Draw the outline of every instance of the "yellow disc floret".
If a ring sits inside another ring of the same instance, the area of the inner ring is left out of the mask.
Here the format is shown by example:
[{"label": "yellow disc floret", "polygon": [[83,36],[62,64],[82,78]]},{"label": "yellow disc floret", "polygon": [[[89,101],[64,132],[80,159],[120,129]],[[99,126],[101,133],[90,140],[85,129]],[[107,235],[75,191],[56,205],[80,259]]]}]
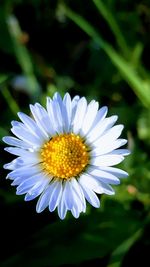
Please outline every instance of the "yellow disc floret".
[{"label": "yellow disc floret", "polygon": [[89,162],[89,149],[80,136],[72,133],[68,134],[61,134],[57,136],[55,136],[46,143],[44,145],[42,149],[41,150],[41,161],[45,171],[49,174],[56,177],[64,179],[66,179],[77,176],[83,171]]}]

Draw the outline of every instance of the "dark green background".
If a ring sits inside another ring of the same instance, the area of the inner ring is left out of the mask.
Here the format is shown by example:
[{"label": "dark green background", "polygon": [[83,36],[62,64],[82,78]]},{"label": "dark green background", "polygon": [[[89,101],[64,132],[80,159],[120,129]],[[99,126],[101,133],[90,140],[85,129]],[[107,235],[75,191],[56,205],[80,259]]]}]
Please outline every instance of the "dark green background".
[{"label": "dark green background", "polygon": [[114,186],[116,196],[101,196],[101,209],[95,209],[87,204],[87,212],[78,219],[73,218],[69,213],[64,221],[60,220],[56,212],[50,214],[47,210],[40,214],[36,214],[35,210],[36,200],[26,203],[21,196],[15,196],[15,188],[10,186],[10,181],[5,179],[7,171],[2,168],[3,164],[13,160],[12,156],[3,151],[5,145],[0,141],[1,154],[0,201],[0,267],[24,267],[83,266],[118,267],[149,266],[150,236],[150,109],[150,63],[149,59],[150,43],[150,1],[110,0],[103,1],[93,0],[62,1],[42,0],[0,0],[0,7],[0,138],[10,133],[10,121],[17,118],[16,112],[20,110],[29,114],[29,103],[41,102],[45,106],[45,97],[57,91],[63,96],[67,91],[73,96],[77,94],[86,96],[88,100],[94,99],[100,102],[100,106],[105,105],[109,106],[109,115],[117,114],[119,118],[118,122],[126,125],[121,137],[129,139],[128,145],[132,152],[119,167],[129,172],[129,177],[123,180],[119,186]]}]

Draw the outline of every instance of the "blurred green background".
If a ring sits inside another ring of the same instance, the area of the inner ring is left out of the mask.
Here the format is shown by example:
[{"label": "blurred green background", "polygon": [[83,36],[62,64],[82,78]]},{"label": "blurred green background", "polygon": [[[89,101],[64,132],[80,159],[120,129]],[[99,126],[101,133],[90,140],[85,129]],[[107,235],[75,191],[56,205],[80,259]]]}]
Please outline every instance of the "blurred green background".
[{"label": "blurred green background", "polygon": [[95,209],[87,205],[87,212],[76,220],[70,215],[62,222],[58,217],[57,212],[51,213],[47,210],[40,214],[36,214],[35,210],[36,200],[28,203],[23,202],[23,197],[15,195],[15,188],[10,186],[10,181],[4,179],[7,173],[2,167],[4,163],[11,161],[13,157],[2,151],[5,145],[0,140],[1,152],[0,209],[1,213],[0,224],[0,267],[17,267],[86,266],[117,267],[150,266],[149,252],[150,248],[150,113],[150,62],[149,58],[150,44],[150,0],[81,0],[72,1],[50,0],[0,0],[0,110],[1,114],[0,125],[0,139],[4,136],[10,134],[10,121],[17,118],[16,113],[20,110],[29,114],[29,104],[38,101],[44,105],[46,95],[52,96],[55,91],[59,91],[62,95],[68,91],[73,96],[77,94],[86,96],[88,100],[95,99],[102,105],[109,105],[109,115],[119,114],[119,123],[123,123],[125,127],[122,137],[129,139],[129,148],[133,152],[119,167],[129,172],[129,177],[121,182],[121,186],[115,186],[116,196],[101,196],[101,209]]}]

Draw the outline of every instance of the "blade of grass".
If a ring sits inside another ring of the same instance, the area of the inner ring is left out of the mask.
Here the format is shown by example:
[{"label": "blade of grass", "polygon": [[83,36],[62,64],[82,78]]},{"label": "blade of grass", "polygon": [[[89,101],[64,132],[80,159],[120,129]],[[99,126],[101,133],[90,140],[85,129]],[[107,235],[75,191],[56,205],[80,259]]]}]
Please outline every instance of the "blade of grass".
[{"label": "blade of grass", "polygon": [[23,43],[21,43],[21,38],[22,34],[18,21],[14,15],[8,15],[6,18],[8,29],[9,32],[11,37],[14,49],[15,54],[18,61],[26,78],[27,78],[28,88],[26,89],[32,98],[34,100],[38,99],[40,94],[40,87],[38,83],[34,74],[32,62],[29,54],[27,49]]},{"label": "blade of grass", "polygon": [[126,253],[129,249],[136,241],[137,240],[139,239],[142,234],[142,229],[140,229],[135,233],[130,237],[130,238],[126,240],[119,246],[118,246],[112,254],[109,262],[108,267],[120,267],[121,265],[122,260]]},{"label": "blade of grass", "polygon": [[9,77],[5,74],[0,74],[0,85],[4,83],[8,78]]},{"label": "blade of grass", "polygon": [[1,127],[0,128],[0,143],[3,143],[2,139],[3,137],[8,135],[9,134],[7,130]]},{"label": "blade of grass", "polygon": [[125,80],[131,87],[145,107],[150,108],[150,84],[146,81],[139,77],[136,71],[132,65],[123,58],[120,54],[116,52],[114,48],[105,41],[103,39],[100,35],[89,22],[88,22],[82,17],[71,10],[68,7],[64,6],[64,11],[67,17],[69,18],[76,24],[93,39],[94,43],[95,41],[99,47],[104,50],[104,52],[108,55],[112,62],[117,68],[120,73]]},{"label": "blade of grass", "polygon": [[5,86],[2,87],[0,91],[3,96],[5,100],[8,105],[8,106],[12,113],[16,116],[17,112],[19,112],[19,110],[20,110],[18,105],[17,103],[12,96],[9,91],[7,87]]},{"label": "blade of grass", "polygon": [[93,0],[93,2],[95,5],[100,14],[101,14],[108,24],[113,33],[116,38],[118,45],[123,53],[129,57],[130,52],[127,45],[126,41],[123,35],[115,18],[112,13],[107,7],[101,0]]}]

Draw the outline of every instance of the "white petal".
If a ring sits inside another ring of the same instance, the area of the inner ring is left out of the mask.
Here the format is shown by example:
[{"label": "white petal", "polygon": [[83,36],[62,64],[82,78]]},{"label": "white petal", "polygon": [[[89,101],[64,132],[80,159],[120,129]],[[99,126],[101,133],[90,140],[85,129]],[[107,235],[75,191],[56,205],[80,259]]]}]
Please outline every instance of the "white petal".
[{"label": "white petal", "polygon": [[120,181],[116,176],[112,174],[102,170],[94,167],[90,167],[87,171],[89,174],[90,175],[91,175],[97,179],[106,183],[115,184],[119,184],[120,182]]},{"label": "white petal", "polygon": [[31,152],[24,150],[20,148],[12,147],[7,147],[5,148],[4,149],[4,150],[12,154],[17,156],[21,156],[21,157],[23,161],[24,162],[32,164],[36,164],[40,162],[40,160],[37,153],[35,152]]},{"label": "white petal", "polygon": [[47,133],[51,136],[53,136],[55,134],[55,130],[54,129],[53,124],[52,124],[47,112],[46,111],[38,102],[36,105],[35,103],[35,108],[36,108],[38,115],[39,113],[40,119],[40,123],[44,128]]},{"label": "white petal", "polygon": [[55,92],[53,98],[53,100],[59,101],[57,102],[60,103],[62,102],[62,99],[59,93],[57,92]]},{"label": "white petal", "polygon": [[21,160],[22,158],[23,165],[36,165],[40,163],[40,159],[39,161],[38,156],[37,158],[36,156],[31,158],[27,157],[22,157]]},{"label": "white petal", "polygon": [[62,221],[65,217],[67,212],[67,210],[64,200],[64,195],[63,193],[59,203],[58,208],[58,214],[61,220],[62,218]]},{"label": "white petal", "polygon": [[4,169],[13,170],[14,170],[23,166],[22,160],[19,159],[21,158],[17,158],[15,159],[9,163],[5,164],[3,167]]},{"label": "white petal", "polygon": [[112,116],[103,120],[98,123],[97,124],[89,133],[87,137],[87,138],[91,143],[99,138],[103,135],[104,135],[106,131],[112,127],[114,125],[118,118],[117,116]]},{"label": "white petal", "polygon": [[[70,122],[68,116],[67,108],[63,101],[62,100],[61,96],[57,93],[55,93],[53,102],[56,102],[59,106],[60,111],[58,115],[58,117],[59,117],[61,121],[60,125],[62,124],[63,131],[65,132],[69,132],[70,126]],[[70,109],[71,107],[71,98],[70,100]],[[70,110],[71,112],[71,109]]]},{"label": "white petal", "polygon": [[[71,210],[73,209],[75,211],[76,209],[76,213],[80,213],[81,212],[85,209],[83,203],[81,194],[80,192],[80,196],[78,195],[76,191],[75,191],[73,186],[72,179],[74,179],[73,177],[70,182],[71,182],[72,187],[73,191],[73,200],[74,198],[73,206]],[[84,199],[85,201],[85,198]]]},{"label": "white petal", "polygon": [[128,173],[120,169],[113,167],[101,167],[101,170],[108,172],[111,174],[112,174],[117,177],[120,178],[128,177]]},{"label": "white petal", "polygon": [[111,166],[116,165],[123,161],[124,159],[124,157],[120,155],[106,154],[107,155],[103,155],[95,157],[92,158],[90,164],[96,166]]},{"label": "white petal", "polygon": [[32,188],[32,187],[38,183],[43,181],[43,182],[45,181],[45,177],[43,177],[42,173],[39,173],[35,175],[30,177],[31,178],[26,179],[17,187],[17,191],[16,194],[20,195],[28,192],[28,190]]},{"label": "white petal", "polygon": [[42,118],[43,116],[44,118],[45,111],[44,114],[41,115],[41,113],[39,113],[39,109],[37,109],[35,105],[30,105],[30,109],[34,119],[39,127],[43,132],[45,134],[47,134],[44,126],[41,120]]},{"label": "white petal", "polygon": [[52,98],[47,97],[47,107],[48,115],[50,119],[51,123],[52,124],[56,134],[57,133],[63,132],[62,131],[62,127],[63,126],[59,125],[59,122],[57,118],[56,117],[55,112],[55,108],[52,100],[50,99]]},{"label": "white petal", "polygon": [[58,205],[60,201],[62,194],[62,183],[61,181],[57,181],[57,180],[52,183],[54,184],[51,184],[52,188],[49,202],[49,209],[51,212],[55,210],[55,209]]},{"label": "white petal", "polygon": [[77,104],[80,99],[80,97],[79,96],[75,96],[72,100],[71,106],[72,110],[72,114],[71,119],[72,124],[70,125],[73,125],[74,118],[76,113],[77,105]]},{"label": "white petal", "polygon": [[65,181],[64,184],[64,191],[63,193],[64,197],[64,201],[67,209],[70,210],[73,208],[74,202],[73,191],[72,186],[70,181]]},{"label": "white petal", "polygon": [[115,155],[121,155],[126,156],[130,154],[131,152],[127,149],[116,149],[118,150],[114,150],[110,153],[108,154]]},{"label": "white petal", "polygon": [[17,186],[21,184],[23,182],[24,182],[25,179],[22,175],[21,177],[15,178],[11,184],[13,186]]},{"label": "white petal", "polygon": [[77,108],[77,104],[80,99],[80,98],[77,94],[72,100],[71,106],[72,104],[72,106],[73,111],[76,106]]},{"label": "white petal", "polygon": [[15,126],[20,127],[24,127],[25,129],[25,125],[23,123],[16,121],[12,120],[14,121],[11,121],[11,124],[14,128]]},{"label": "white petal", "polygon": [[16,169],[8,174],[8,177],[12,180],[20,177],[24,177],[24,179],[31,176],[36,174],[40,172],[41,171],[39,167],[37,166],[26,166],[24,167],[23,167]]},{"label": "white petal", "polygon": [[13,186],[18,186],[26,180],[31,178],[29,177],[24,178],[22,175],[21,177],[15,178],[11,184]]},{"label": "white petal", "polygon": [[44,191],[39,198],[39,199],[36,206],[36,212],[39,213],[43,211],[49,204],[50,197],[51,193],[50,184]]},{"label": "white petal", "polygon": [[83,191],[80,185],[75,178],[72,178],[71,181],[72,186],[75,197],[79,199],[80,200],[80,204],[81,206],[79,207],[80,213],[81,211],[85,212],[86,210],[86,205],[85,198],[83,192]]},{"label": "white petal", "polygon": [[82,126],[82,123],[86,113],[87,107],[87,102],[85,98],[83,97],[78,101],[75,115],[73,123],[73,131],[75,134],[79,134],[78,133],[80,130]]},{"label": "white petal", "polygon": [[103,106],[103,107],[98,110],[100,111],[98,111],[95,119],[92,125],[91,130],[92,130],[96,127],[97,123],[100,123],[98,122],[103,121],[107,114],[108,110],[107,106]]},{"label": "white petal", "polygon": [[80,217],[79,216],[80,214],[78,209],[74,207],[71,209],[72,216],[73,215],[76,219]]},{"label": "white petal", "polygon": [[97,147],[104,143],[107,143],[109,139],[109,143],[110,141],[112,142],[116,140],[120,135],[124,127],[123,125],[117,125],[113,127],[109,130],[102,136],[96,140],[93,144],[94,147]]},{"label": "white petal", "polygon": [[62,109],[61,109],[62,107],[60,103],[55,99],[53,99],[52,103],[53,111],[55,119],[55,121],[56,121],[58,125],[57,128],[59,125],[59,133],[63,133],[64,131],[64,127],[65,129],[62,113]]},{"label": "white petal", "polygon": [[97,114],[98,108],[98,102],[92,101],[91,101],[88,106],[87,109],[85,116],[83,120],[82,128],[81,129],[81,133],[83,136],[87,134],[93,123]]},{"label": "white petal", "polygon": [[48,115],[48,114],[44,108],[38,103],[33,106],[34,105],[30,105],[30,109],[37,124],[42,131],[47,135],[47,134],[51,136],[53,136],[55,133],[52,122],[51,121]]},{"label": "white petal", "polygon": [[82,175],[80,178],[80,181],[82,181],[82,183],[90,189],[99,194],[105,193],[106,194],[113,195],[114,193],[114,192],[113,188],[109,185],[95,178],[94,177],[87,174],[86,175]]},{"label": "white petal", "polygon": [[83,185],[86,187],[87,187],[95,192],[99,194],[102,194],[103,192],[102,188],[99,186],[99,181],[91,176],[87,174],[83,174],[79,179],[79,180],[82,184]]},{"label": "white petal", "polygon": [[25,114],[21,112],[18,112],[18,116],[20,119],[26,126],[33,135],[37,135],[36,136],[44,141],[46,139],[48,139],[48,135],[47,135],[41,131],[41,130],[32,118]]},{"label": "white petal", "polygon": [[122,146],[127,143],[127,140],[123,139],[118,139],[113,142],[109,142],[109,139],[107,143],[103,143],[98,147],[97,147],[91,151],[91,156],[97,156],[101,155],[106,154],[119,147]]},{"label": "white petal", "polygon": [[35,152],[31,152],[21,148],[15,147],[8,147],[4,148],[4,150],[14,155],[24,157],[36,157],[37,155],[37,153]]},{"label": "white petal", "polygon": [[103,191],[103,193],[104,193],[108,195],[114,195],[115,193],[114,189],[108,184],[105,183],[101,181],[99,181],[99,185],[100,185]]},{"label": "white petal", "polygon": [[23,141],[11,136],[4,136],[2,140],[9,145],[14,146],[15,146],[26,149],[31,148],[31,145],[26,142]]},{"label": "white petal", "polygon": [[90,204],[96,208],[100,207],[100,202],[96,194],[90,189],[83,184],[82,185],[82,181],[79,181],[79,182],[81,186],[85,197]]},{"label": "white petal", "polygon": [[15,135],[20,139],[21,139],[26,142],[30,144],[32,148],[34,145],[35,147],[39,147],[43,144],[43,140],[38,138],[39,137],[35,136],[27,130],[25,128],[16,126],[11,129],[11,130],[14,135]]},{"label": "white petal", "polygon": [[25,196],[25,201],[29,201],[35,198],[41,194],[47,186],[49,182],[49,179],[45,179],[45,181],[43,181],[43,180],[39,182],[32,187]]},{"label": "white petal", "polygon": [[[27,177],[23,176],[21,176],[19,177],[14,179],[14,180],[11,184],[12,186],[16,186],[17,184],[17,186],[24,182],[25,180],[26,182],[30,179],[31,175]],[[37,180],[38,176],[40,177],[40,180],[42,176],[43,178],[43,173],[39,173],[35,175]],[[49,176],[48,175],[49,183],[53,177]]]},{"label": "white petal", "polygon": [[69,94],[67,93],[66,93],[63,99],[63,102],[66,109],[67,117],[68,125],[68,129],[67,129],[69,132],[71,124],[72,113],[71,98]]}]

